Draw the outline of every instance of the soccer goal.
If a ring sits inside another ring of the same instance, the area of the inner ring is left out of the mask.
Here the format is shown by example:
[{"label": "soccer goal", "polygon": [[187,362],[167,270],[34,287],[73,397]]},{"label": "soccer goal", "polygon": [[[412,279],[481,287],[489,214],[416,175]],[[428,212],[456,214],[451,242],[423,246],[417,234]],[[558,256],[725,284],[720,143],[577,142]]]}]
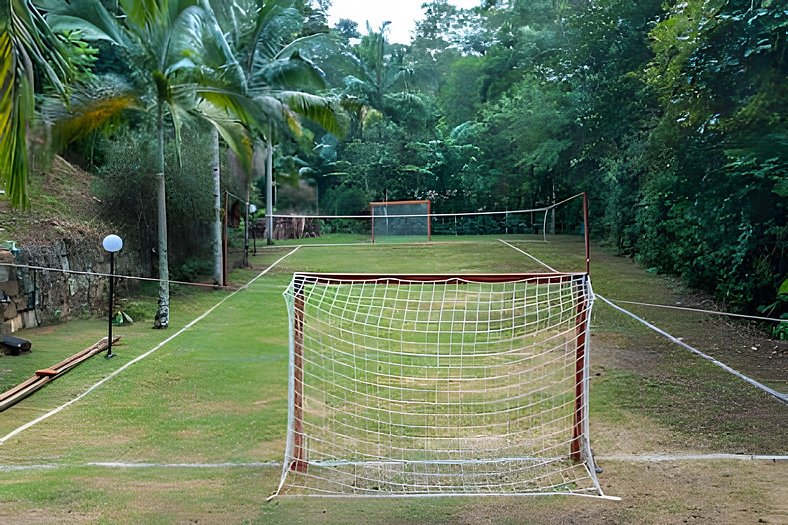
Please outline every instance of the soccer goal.
[{"label": "soccer goal", "polygon": [[587,273],[456,275],[364,275],[296,273],[285,294],[290,320],[289,411],[285,461],[277,494],[322,496],[428,496],[568,494],[602,496],[588,438],[589,323],[593,294]]},{"label": "soccer goal", "polygon": [[406,237],[418,236],[425,237],[427,241],[431,241],[431,206],[429,200],[412,200],[406,201],[370,202],[372,222],[372,242],[378,242],[397,237]]}]

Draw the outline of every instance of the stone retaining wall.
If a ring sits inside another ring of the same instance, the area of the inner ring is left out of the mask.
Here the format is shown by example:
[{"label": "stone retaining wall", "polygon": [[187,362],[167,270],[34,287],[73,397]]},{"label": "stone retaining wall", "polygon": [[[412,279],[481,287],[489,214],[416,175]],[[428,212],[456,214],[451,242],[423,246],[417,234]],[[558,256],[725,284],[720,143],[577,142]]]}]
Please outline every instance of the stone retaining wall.
[{"label": "stone retaining wall", "polygon": [[[1,263],[44,267],[58,270],[100,273],[109,273],[109,256],[101,247],[101,238],[86,236],[78,239],[73,238],[65,239],[46,246],[27,246],[17,250],[0,249],[0,290],[11,300],[6,304],[0,304],[0,334],[9,334],[24,328],[31,328],[75,318],[84,318],[106,314],[108,287],[107,277],[72,274],[61,271],[47,271],[8,267]],[[150,268],[149,264],[143,265],[139,254],[125,248],[116,257],[116,275],[143,276],[139,269]],[[124,294],[137,285],[138,280],[118,279],[115,284],[118,295]]]}]

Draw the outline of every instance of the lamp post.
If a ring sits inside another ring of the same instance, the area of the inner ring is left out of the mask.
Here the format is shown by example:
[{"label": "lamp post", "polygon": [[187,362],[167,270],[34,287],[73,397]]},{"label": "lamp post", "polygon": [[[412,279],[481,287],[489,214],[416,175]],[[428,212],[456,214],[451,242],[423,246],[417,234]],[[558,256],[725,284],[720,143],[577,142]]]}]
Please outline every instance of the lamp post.
[{"label": "lamp post", "polygon": [[115,271],[114,264],[115,253],[120,251],[123,246],[123,241],[119,236],[112,234],[105,237],[102,244],[104,249],[110,253],[110,267],[109,290],[109,297],[108,348],[106,358],[110,358],[114,357],[112,350],[112,330],[114,302],[114,275]]},{"label": "lamp post", "polygon": [[[254,230],[253,224],[250,223],[249,227],[250,227],[252,239],[253,239],[253,255],[257,255],[256,246],[256,236]],[[248,209],[249,215],[254,215],[257,211],[257,206],[254,204],[249,204]],[[253,220],[253,216],[252,218],[249,220]]]}]

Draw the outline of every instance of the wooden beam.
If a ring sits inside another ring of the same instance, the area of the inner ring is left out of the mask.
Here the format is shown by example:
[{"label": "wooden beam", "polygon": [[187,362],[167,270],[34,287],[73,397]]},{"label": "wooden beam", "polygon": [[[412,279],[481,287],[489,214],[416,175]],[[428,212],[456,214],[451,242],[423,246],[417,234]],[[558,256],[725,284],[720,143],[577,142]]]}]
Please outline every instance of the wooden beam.
[{"label": "wooden beam", "polygon": [[[36,371],[35,375],[13,388],[1,394],[0,395],[0,412],[1,412],[21,401],[43,387],[49,382],[59,377],[91,357],[106,350],[108,346],[106,337],[95,344],[52,366],[41,370]],[[113,344],[120,340],[120,336],[113,338]]]}]

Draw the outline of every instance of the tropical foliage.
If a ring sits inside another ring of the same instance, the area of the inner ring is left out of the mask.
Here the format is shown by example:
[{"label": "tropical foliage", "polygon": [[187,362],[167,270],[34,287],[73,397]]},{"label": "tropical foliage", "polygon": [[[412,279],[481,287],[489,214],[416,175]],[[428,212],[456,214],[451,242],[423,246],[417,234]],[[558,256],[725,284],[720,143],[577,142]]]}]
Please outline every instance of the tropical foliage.
[{"label": "tropical foliage", "polygon": [[[77,139],[77,150],[96,121],[87,111],[110,115],[126,107],[147,110],[153,125],[138,117],[127,119],[127,126],[158,129],[159,145],[170,140],[176,153],[181,128],[193,120],[208,120],[242,161],[252,148],[264,148],[281,182],[305,179],[315,191],[290,190],[280,204],[297,211],[325,210],[342,214],[360,213],[371,199],[431,198],[437,212],[485,210],[539,206],[587,189],[591,198],[593,236],[656,271],[680,275],[693,285],[712,291],[732,308],[784,312],[787,304],[778,293],[788,270],[788,52],[788,10],[777,0],[578,0],[483,0],[474,9],[459,9],[445,0],[429,1],[409,45],[389,42],[387,24],[364,31],[347,19],[329,31],[324,10],[331,1],[279,0],[100,2],[96,0],[33,3],[5,0],[1,8],[18,13],[0,28],[3,81],[0,95],[3,177],[14,204],[24,205],[24,146],[35,107],[64,143]],[[85,96],[84,85],[99,86],[112,97]],[[52,110],[51,94],[68,102],[62,113]]]}]

